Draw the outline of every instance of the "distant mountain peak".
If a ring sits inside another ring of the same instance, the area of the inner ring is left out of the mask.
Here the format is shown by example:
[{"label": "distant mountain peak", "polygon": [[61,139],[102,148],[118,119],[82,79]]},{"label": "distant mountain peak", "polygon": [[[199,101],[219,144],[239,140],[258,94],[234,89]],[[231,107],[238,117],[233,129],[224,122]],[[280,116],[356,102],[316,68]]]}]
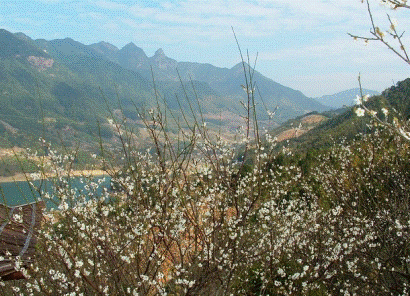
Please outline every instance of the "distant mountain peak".
[{"label": "distant mountain peak", "polygon": [[0,57],[27,57],[32,55],[35,56],[39,56],[43,57],[48,55],[32,44],[31,44],[29,39],[23,38],[21,33],[16,35],[4,29],[0,29]]},{"label": "distant mountain peak", "polygon": [[103,41],[89,45],[89,47],[95,51],[99,54],[107,58],[112,61],[115,60],[115,56],[118,51],[119,53],[119,49],[115,46],[107,42]]},{"label": "distant mountain peak", "polygon": [[76,42],[74,43],[78,43],[78,42],[71,38],[67,37],[68,38],[65,38],[62,40],[72,43]]},{"label": "distant mountain peak", "polygon": [[144,57],[145,58],[147,57],[145,53],[142,48],[141,48],[137,46],[132,42],[130,42],[121,49],[120,52],[126,53],[130,53],[140,55]]},{"label": "distant mountain peak", "polygon": [[239,62],[239,63],[232,67],[231,70],[235,71],[236,72],[243,72],[244,68],[244,65],[247,70],[250,68],[248,67],[253,68],[251,67],[250,67],[248,63],[244,62]]},{"label": "distant mountain peak", "polygon": [[154,57],[166,57],[166,56],[162,48],[160,48],[155,52]]},{"label": "distant mountain peak", "polygon": [[[343,91],[330,95],[325,95],[321,97],[314,99],[321,103],[327,106],[334,108],[341,108],[344,106],[350,106],[354,105],[354,100],[356,96],[361,94],[361,92],[359,88],[354,88]],[[368,94],[372,96],[374,95],[378,95],[380,93],[377,91],[366,89],[362,89],[363,94]]]},{"label": "distant mountain peak", "polygon": [[103,41],[100,42],[96,44],[96,45],[100,46],[112,51],[118,51],[119,49],[115,46],[107,42]]},{"label": "distant mountain peak", "polygon": [[27,41],[31,40],[31,38],[25,34],[21,32],[16,32],[18,33],[14,33],[15,36],[19,38]]},{"label": "distant mountain peak", "polygon": [[130,42],[117,52],[116,53],[116,57],[117,55],[120,65],[121,65],[126,68],[129,69],[145,67],[149,64],[149,60],[143,49],[142,49],[137,46],[132,42]]},{"label": "distant mountain peak", "polygon": [[175,70],[176,67],[178,63],[177,61],[167,57],[161,47],[155,53],[153,57],[151,58],[151,62],[157,67],[164,70],[167,69],[171,70]]},{"label": "distant mountain peak", "polygon": [[131,49],[135,49],[140,47],[136,46],[133,42],[131,42],[127,44],[122,48],[122,50]]}]

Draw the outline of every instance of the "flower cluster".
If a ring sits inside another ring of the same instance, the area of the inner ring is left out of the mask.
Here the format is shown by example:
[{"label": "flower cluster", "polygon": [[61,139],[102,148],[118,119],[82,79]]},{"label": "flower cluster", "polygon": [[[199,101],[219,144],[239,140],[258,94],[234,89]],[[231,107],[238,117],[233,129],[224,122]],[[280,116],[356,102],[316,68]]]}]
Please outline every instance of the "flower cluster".
[{"label": "flower cluster", "polygon": [[[27,270],[28,279],[23,282],[2,282],[1,294],[45,295],[265,295],[338,294],[365,295],[408,293],[410,250],[407,242],[410,236],[409,195],[410,187],[408,166],[410,154],[402,138],[392,135],[373,134],[353,144],[341,144],[317,155],[315,164],[307,170],[303,162],[288,152],[273,153],[274,139],[266,133],[266,144],[239,141],[228,143],[199,125],[185,134],[185,145],[169,141],[165,131],[151,123],[146,129],[151,129],[155,146],[149,150],[137,150],[132,145],[124,146],[122,162],[111,167],[111,188],[101,189],[102,182],[86,176],[82,178],[84,190],[74,188],[66,173],[57,178],[52,192],[44,192],[43,197],[55,203],[55,207],[45,213],[35,259]],[[71,157],[62,157],[52,151],[48,166],[56,166],[55,173],[66,170]]]}]

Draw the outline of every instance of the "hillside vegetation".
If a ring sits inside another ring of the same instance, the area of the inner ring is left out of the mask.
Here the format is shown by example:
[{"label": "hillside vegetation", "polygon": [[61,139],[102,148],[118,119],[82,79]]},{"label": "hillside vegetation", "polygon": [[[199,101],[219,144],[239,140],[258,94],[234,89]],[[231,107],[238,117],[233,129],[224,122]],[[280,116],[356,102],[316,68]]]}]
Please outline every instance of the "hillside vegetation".
[{"label": "hillside vegetation", "polygon": [[[90,143],[98,143],[100,135],[105,144],[113,146],[115,134],[107,120],[113,116],[120,120],[126,118],[137,134],[144,127],[138,114],[158,106],[171,117],[171,113],[177,120],[168,122],[168,126],[176,132],[180,125],[186,125],[184,116],[191,120],[202,113],[213,119],[208,122],[209,126],[224,129],[224,133],[231,134],[230,130],[241,124],[241,117],[246,115],[240,103],[246,101],[246,94],[239,85],[245,84],[242,62],[231,68],[220,68],[207,64],[179,62],[167,57],[162,50],[158,50],[153,57],[147,57],[142,49],[131,43],[120,49],[106,42],[86,45],[69,38],[48,41],[43,39],[34,40],[22,33],[13,34],[3,29],[0,32],[0,101],[0,116],[4,124],[0,125],[0,148],[23,147],[35,147],[39,136],[56,145],[70,147],[82,146],[93,153],[97,152],[99,146],[89,147]],[[260,120],[268,120],[267,110],[272,110],[279,106],[275,120],[279,122],[314,110],[321,111],[327,108],[314,100],[306,97],[300,92],[281,85],[267,78],[255,71],[253,75],[258,84],[257,107]],[[3,128],[5,124],[13,130]]]},{"label": "hillside vegetation", "polygon": [[[327,119],[322,115],[318,126],[280,147],[270,133],[260,136],[253,128],[257,122],[245,117],[245,129],[239,132],[235,142],[227,142],[209,131],[203,121],[198,121],[182,133],[178,142],[171,142],[161,109],[153,109],[143,116],[147,131],[151,136],[154,149],[143,152],[137,148],[129,126],[122,124],[120,138],[124,144],[121,151],[102,150],[101,155],[115,185],[114,191],[98,192],[98,185],[92,177],[87,181],[90,190],[73,198],[69,179],[61,176],[53,194],[43,194],[44,200],[52,199],[60,210],[47,212],[39,237],[37,257],[28,267],[18,266],[27,277],[25,281],[1,283],[3,296],[15,293],[42,295],[46,294],[123,295],[305,295],[402,295],[408,293],[410,249],[409,243],[410,229],[409,209],[410,171],[409,141],[379,124],[370,117],[353,117],[353,109]],[[386,106],[395,107],[402,121],[408,118],[408,102],[404,99],[410,88],[407,79],[366,103],[374,109]],[[62,157],[52,150],[48,160],[57,175],[67,170],[73,158]],[[311,114],[292,123],[318,124],[318,114]],[[327,143],[318,150],[314,144],[319,138]],[[115,160],[122,155],[121,170]],[[342,140],[330,140],[337,136]]]},{"label": "hillside vegetation", "polygon": [[[39,122],[29,115],[26,120],[33,130],[41,127],[46,137],[39,140],[40,153],[27,150],[25,165],[30,169],[36,165],[40,171],[29,175],[33,181],[53,176],[49,181],[55,183],[50,192],[30,181],[31,188],[51,207],[45,211],[40,231],[31,234],[37,237],[36,255],[28,261],[6,251],[0,254],[0,260],[8,262],[26,279],[19,281],[0,281],[0,295],[332,295],[409,295],[410,284],[410,78],[373,97],[363,95],[359,75],[360,96],[356,97],[355,106],[324,112],[301,93],[267,79],[243,62],[230,69],[221,69],[208,65],[181,63],[169,58],[160,49],[150,58],[133,43],[119,49],[105,42],[87,46],[70,39],[58,40],[33,40],[22,34],[13,35],[0,30],[0,37],[14,38],[11,47],[0,47],[0,61],[8,70],[2,73],[2,86],[11,88],[1,97],[9,111],[21,117],[29,111],[42,117]],[[99,131],[96,153],[89,154],[85,145],[70,149],[55,148],[52,135],[59,136],[58,129],[49,128],[66,121],[64,129],[74,138],[82,126],[85,137],[93,138],[93,134],[85,131],[94,123]],[[370,37],[350,36],[367,41],[380,41],[409,64],[409,59],[396,23],[388,16],[391,25],[388,34],[375,25],[370,6],[366,0],[372,27]],[[106,181],[84,173],[80,180],[85,187],[77,191],[71,178],[77,161],[89,157],[110,176],[111,188],[99,188]],[[25,136],[20,131],[25,127],[10,119],[0,121],[3,138],[11,144]],[[386,1],[393,9],[410,8],[404,0]],[[6,221],[20,226],[22,216],[12,212]],[[34,96],[36,89],[44,99],[25,104],[24,96]],[[285,123],[275,129],[269,129],[277,115]],[[102,89],[108,96],[96,97],[99,80],[104,83]],[[147,82],[151,71],[158,72],[158,81]],[[94,105],[102,108],[91,116],[85,112]],[[397,50],[387,41],[389,37],[399,44]],[[176,65],[181,67],[181,72],[172,72]],[[129,96],[137,96],[137,101],[128,101]],[[18,95],[6,100],[18,88]],[[231,109],[241,108],[241,112],[233,113]],[[120,103],[113,109],[114,98]],[[114,89],[110,85],[113,79],[117,85]],[[107,75],[101,73],[105,69],[111,69]],[[226,124],[235,120],[241,124]],[[82,101],[87,108],[80,110]],[[319,108],[314,113],[311,105]]]}]

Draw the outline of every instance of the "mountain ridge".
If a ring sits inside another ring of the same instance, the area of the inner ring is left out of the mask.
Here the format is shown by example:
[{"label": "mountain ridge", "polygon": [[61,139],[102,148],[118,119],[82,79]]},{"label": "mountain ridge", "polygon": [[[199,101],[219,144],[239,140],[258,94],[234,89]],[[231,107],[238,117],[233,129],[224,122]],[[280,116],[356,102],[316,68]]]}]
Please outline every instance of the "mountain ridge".
[{"label": "mountain ridge", "polygon": [[[242,101],[246,99],[246,95],[239,85],[246,84],[243,72],[243,63],[239,62],[231,68],[222,68],[214,66],[208,63],[180,62],[166,56],[162,48],[159,48],[152,57],[148,57],[142,48],[130,42],[114,53],[110,52],[103,56],[129,70],[136,72],[149,81],[154,78],[157,82],[165,81],[168,86],[170,81],[180,83],[180,80],[188,82],[192,80],[205,82],[212,88],[228,99],[218,101],[235,101],[228,107],[237,106],[237,102]],[[274,110],[278,105],[282,107],[277,121],[284,121],[290,117],[313,111],[325,111],[327,107],[312,99],[307,97],[301,92],[282,85],[264,76],[257,71],[252,69],[255,80],[260,80],[261,87],[260,88],[266,109]],[[258,113],[267,115],[265,108],[259,108]],[[166,87],[163,91],[167,92]],[[95,48],[95,45],[89,45]]]},{"label": "mountain ridge", "polygon": [[320,103],[327,106],[334,108],[341,108],[345,106],[350,106],[354,105],[354,101],[356,97],[361,95],[362,92],[364,94],[362,95],[367,95],[372,96],[381,94],[378,92],[373,90],[365,89],[360,90],[360,88],[353,88],[347,90],[341,91],[337,93],[329,95],[325,95],[314,99]]},{"label": "mountain ridge", "polygon": [[[42,129],[40,114],[50,119],[47,123],[47,134],[56,140],[57,134],[71,130],[71,136],[66,137],[67,141],[74,141],[75,137],[85,139],[91,135],[89,131],[96,127],[96,122],[100,122],[104,136],[108,139],[113,136],[113,129],[106,123],[110,111],[104,106],[121,111],[124,116],[131,119],[138,125],[138,113],[156,106],[158,97],[161,108],[167,107],[179,117],[182,111],[189,116],[197,116],[201,110],[219,126],[235,127],[243,124],[244,111],[241,104],[247,100],[247,95],[240,86],[245,83],[242,62],[238,63],[231,68],[222,68],[206,63],[179,62],[167,56],[162,48],[158,49],[153,56],[148,57],[143,49],[131,42],[120,49],[106,41],[86,45],[71,38],[49,40],[41,39],[34,40],[23,33],[13,33],[3,30],[0,34],[8,45],[8,50],[0,63],[4,70],[0,75],[0,119],[21,131],[5,141],[11,143],[19,137],[24,139],[24,130],[29,131],[37,137]],[[298,91],[275,82],[250,68],[254,74],[253,78],[259,91],[255,94],[256,109],[259,121],[269,121],[267,110],[273,110],[279,107],[275,121],[282,122],[289,118],[313,111],[321,111],[327,108]],[[4,129],[0,136],[4,141],[6,132]],[[17,60],[16,56],[20,53],[24,53]],[[26,119],[18,121],[19,116]],[[38,108],[41,104],[43,111]]]}]

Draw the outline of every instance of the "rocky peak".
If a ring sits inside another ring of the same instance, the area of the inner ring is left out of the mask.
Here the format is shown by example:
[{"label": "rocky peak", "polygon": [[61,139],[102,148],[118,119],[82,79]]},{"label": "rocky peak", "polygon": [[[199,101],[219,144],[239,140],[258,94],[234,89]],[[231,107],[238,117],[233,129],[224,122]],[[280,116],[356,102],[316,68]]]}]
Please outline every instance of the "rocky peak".
[{"label": "rocky peak", "polygon": [[251,69],[253,68],[249,66],[249,64],[245,62],[246,63],[240,62],[233,67],[230,69],[236,73],[242,72],[243,74],[244,69],[244,65],[247,72],[249,70],[249,68]]},{"label": "rocky peak", "polygon": [[177,61],[167,57],[161,47],[155,53],[153,57],[151,59],[151,63],[152,61],[153,65],[161,69],[170,69],[174,70],[177,64]]},{"label": "rocky peak", "polygon": [[125,51],[134,51],[142,48],[137,47],[133,42],[132,42],[131,42],[127,44],[120,50]]},{"label": "rocky peak", "polygon": [[122,49],[117,52],[117,55],[122,66],[129,69],[142,68],[140,67],[144,68],[149,67],[149,60],[147,56],[143,50],[135,45],[135,44],[131,42],[123,47]]},{"label": "rocky peak", "polygon": [[162,48],[160,48],[155,52],[154,57],[155,59],[155,57],[159,57],[163,58],[166,57],[166,56]]},{"label": "rocky peak", "polygon": [[121,52],[125,54],[137,55],[142,57],[147,58],[147,57],[144,51],[133,43],[134,42],[131,42],[129,43],[123,47],[120,51]]}]

